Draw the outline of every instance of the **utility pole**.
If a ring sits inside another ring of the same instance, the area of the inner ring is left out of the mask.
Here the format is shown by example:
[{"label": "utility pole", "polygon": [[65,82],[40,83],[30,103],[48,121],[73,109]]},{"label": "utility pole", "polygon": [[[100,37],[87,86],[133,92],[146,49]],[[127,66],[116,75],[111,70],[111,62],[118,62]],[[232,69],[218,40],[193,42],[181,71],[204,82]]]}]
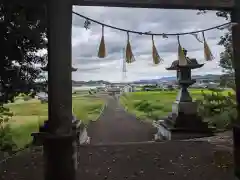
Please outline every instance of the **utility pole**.
[{"label": "utility pole", "polygon": [[122,81],[124,82],[126,78],[126,71],[127,73],[126,64],[125,52],[125,48],[123,48],[123,55],[122,68]]}]

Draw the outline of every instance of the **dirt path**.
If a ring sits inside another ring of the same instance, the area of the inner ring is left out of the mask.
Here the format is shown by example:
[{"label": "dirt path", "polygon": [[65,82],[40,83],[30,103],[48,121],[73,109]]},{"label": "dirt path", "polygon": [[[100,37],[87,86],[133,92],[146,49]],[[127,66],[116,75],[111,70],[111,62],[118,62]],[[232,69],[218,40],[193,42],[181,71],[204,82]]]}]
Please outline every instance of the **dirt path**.
[{"label": "dirt path", "polygon": [[91,144],[106,144],[126,142],[137,142],[148,141],[153,140],[153,135],[154,129],[151,124],[147,123],[141,122],[131,115],[124,111],[117,101],[113,97],[105,96],[107,102],[107,106],[104,111],[100,118],[95,122],[90,123],[88,130],[89,135],[91,138]]},{"label": "dirt path", "polygon": [[[169,141],[161,143],[135,143],[131,145],[87,146],[80,147],[80,161],[77,173],[77,180],[237,180],[234,178],[233,165],[234,167],[232,154],[227,151],[219,151],[215,149],[215,146],[207,142],[185,141]],[[27,151],[9,160],[5,163],[0,165],[0,180],[33,180],[43,180],[44,173],[43,168],[44,163],[42,153],[41,151],[31,150],[33,151]]]}]

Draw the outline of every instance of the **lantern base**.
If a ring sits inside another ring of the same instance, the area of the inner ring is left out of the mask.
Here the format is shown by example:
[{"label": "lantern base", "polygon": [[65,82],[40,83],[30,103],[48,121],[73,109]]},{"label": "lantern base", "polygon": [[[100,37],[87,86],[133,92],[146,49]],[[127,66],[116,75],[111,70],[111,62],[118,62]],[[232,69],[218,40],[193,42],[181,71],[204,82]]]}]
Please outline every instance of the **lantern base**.
[{"label": "lantern base", "polygon": [[161,134],[162,138],[162,139],[169,140],[176,140],[187,139],[205,137],[214,135],[213,134],[213,129],[209,128],[208,129],[208,124],[205,122],[203,122],[201,117],[196,115],[180,115],[176,116],[174,113],[173,115],[168,117],[165,119],[160,121],[158,127],[158,134]]},{"label": "lantern base", "polygon": [[208,127],[208,123],[203,121],[202,117],[198,115],[197,110],[197,103],[195,102],[181,102],[177,101],[173,104],[172,108],[172,112],[168,117],[163,119],[159,121],[158,126],[158,134],[160,134],[167,140],[186,139],[202,137],[209,136],[213,135],[213,129]]}]

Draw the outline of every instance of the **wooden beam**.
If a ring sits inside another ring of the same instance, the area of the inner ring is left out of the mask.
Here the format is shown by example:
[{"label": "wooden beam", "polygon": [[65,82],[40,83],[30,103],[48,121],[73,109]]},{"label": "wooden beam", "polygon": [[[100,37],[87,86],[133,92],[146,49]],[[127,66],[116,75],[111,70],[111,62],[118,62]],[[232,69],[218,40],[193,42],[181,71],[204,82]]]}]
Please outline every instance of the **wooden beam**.
[{"label": "wooden beam", "polygon": [[147,8],[155,8],[174,9],[204,9],[215,10],[219,9],[224,10],[231,10],[234,6],[234,0],[73,0],[74,5],[89,6],[98,6],[119,7],[126,7]]},{"label": "wooden beam", "polygon": [[[144,8],[153,8],[174,9],[189,9],[220,10],[231,10],[234,6],[234,0],[65,0],[70,2],[73,1],[73,5],[86,6],[96,6],[117,7],[125,7]],[[19,3],[27,5],[37,5],[48,2],[48,0],[4,0],[10,3],[15,3],[19,4]]]}]

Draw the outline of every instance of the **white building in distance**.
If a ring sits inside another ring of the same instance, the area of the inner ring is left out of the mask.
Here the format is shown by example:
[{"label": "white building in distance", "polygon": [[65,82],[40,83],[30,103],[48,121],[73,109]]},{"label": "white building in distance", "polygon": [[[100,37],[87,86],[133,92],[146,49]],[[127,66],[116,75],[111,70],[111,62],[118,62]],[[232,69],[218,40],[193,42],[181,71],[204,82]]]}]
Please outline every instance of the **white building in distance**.
[{"label": "white building in distance", "polygon": [[134,87],[130,85],[126,85],[122,88],[122,92],[126,93],[130,92],[134,92],[135,91],[135,87]]}]

